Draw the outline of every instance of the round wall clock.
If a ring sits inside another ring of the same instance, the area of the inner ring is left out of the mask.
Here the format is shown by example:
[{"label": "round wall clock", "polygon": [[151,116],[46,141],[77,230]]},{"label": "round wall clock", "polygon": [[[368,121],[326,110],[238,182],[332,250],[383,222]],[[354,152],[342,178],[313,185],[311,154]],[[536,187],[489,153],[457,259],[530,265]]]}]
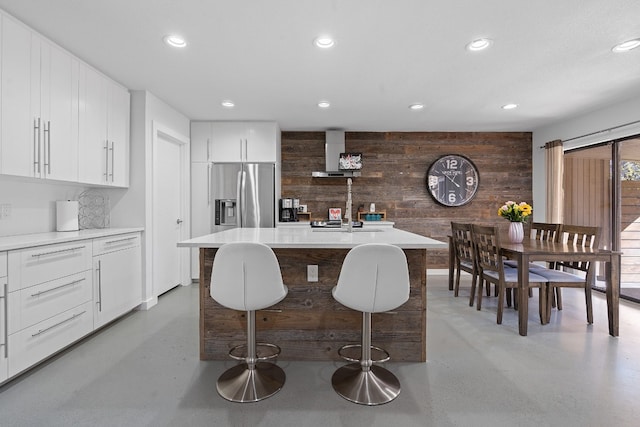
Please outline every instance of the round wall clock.
[{"label": "round wall clock", "polygon": [[450,154],[442,156],[432,163],[428,170],[427,177],[427,189],[436,202],[442,205],[452,207],[465,205],[473,199],[477,191],[479,184],[479,174],[477,169],[471,160],[461,155]]}]

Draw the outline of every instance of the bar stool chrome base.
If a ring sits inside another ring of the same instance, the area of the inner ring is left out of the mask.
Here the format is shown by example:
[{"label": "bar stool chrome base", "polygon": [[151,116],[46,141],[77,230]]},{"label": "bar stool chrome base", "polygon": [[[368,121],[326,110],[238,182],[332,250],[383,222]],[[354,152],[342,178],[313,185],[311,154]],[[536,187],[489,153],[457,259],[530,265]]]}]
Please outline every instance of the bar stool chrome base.
[{"label": "bar stool chrome base", "polygon": [[386,369],[377,365],[370,366],[369,370],[363,370],[360,363],[352,363],[342,367],[335,371],[332,377],[332,385],[335,391],[342,397],[354,403],[371,406],[384,404],[392,401],[400,394],[401,388],[400,383],[396,376]]},{"label": "bar stool chrome base", "polygon": [[280,367],[272,363],[262,362],[255,363],[254,369],[250,369],[248,363],[241,363],[225,371],[219,378],[216,385],[218,393],[225,399],[234,402],[256,402],[267,398],[278,392],[283,386],[285,382],[285,373]]}]

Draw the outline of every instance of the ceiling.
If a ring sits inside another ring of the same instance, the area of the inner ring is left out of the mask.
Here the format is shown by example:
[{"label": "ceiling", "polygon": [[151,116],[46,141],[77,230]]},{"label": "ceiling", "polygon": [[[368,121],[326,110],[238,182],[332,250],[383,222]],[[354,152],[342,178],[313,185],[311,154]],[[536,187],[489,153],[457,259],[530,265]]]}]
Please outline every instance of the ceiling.
[{"label": "ceiling", "polygon": [[[634,0],[481,0],[322,0],[219,1],[213,0],[0,0],[0,7],[132,90],[147,90],[193,120],[276,120],[283,130],[323,130],[331,128],[359,131],[530,131],[640,95],[640,48],[623,54],[610,51],[614,44],[640,37],[640,1]],[[163,44],[163,36],[178,32],[189,44],[181,51]],[[470,53],[464,46],[482,36],[494,40],[489,50]],[[331,50],[320,50],[311,43],[316,36],[328,34],[337,40]],[[418,101],[426,106],[420,111],[411,111],[407,106]],[[316,106],[319,100],[331,101],[331,108],[322,110]],[[225,98],[236,102],[232,109],[220,106]],[[500,109],[506,102],[520,105],[514,110]]]}]

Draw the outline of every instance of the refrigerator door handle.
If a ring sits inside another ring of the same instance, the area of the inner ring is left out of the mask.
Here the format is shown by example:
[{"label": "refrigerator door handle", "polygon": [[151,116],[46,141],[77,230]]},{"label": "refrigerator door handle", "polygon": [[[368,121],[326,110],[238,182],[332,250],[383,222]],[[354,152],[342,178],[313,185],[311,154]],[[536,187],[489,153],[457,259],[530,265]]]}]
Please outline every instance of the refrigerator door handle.
[{"label": "refrigerator door handle", "polygon": [[241,227],[245,227],[247,223],[247,204],[246,195],[247,197],[246,190],[246,171],[243,170],[241,173],[242,175],[241,200],[241,212],[240,217],[241,221]]},{"label": "refrigerator door handle", "polygon": [[207,206],[211,206],[211,178],[212,164],[208,162],[207,169]]},{"label": "refrigerator door handle", "polygon": [[242,195],[242,190],[244,183],[244,178],[242,170],[237,172],[237,185],[236,198],[238,206],[237,208],[240,214],[236,214],[237,216],[237,226],[241,228],[243,227],[244,205],[244,201]]}]

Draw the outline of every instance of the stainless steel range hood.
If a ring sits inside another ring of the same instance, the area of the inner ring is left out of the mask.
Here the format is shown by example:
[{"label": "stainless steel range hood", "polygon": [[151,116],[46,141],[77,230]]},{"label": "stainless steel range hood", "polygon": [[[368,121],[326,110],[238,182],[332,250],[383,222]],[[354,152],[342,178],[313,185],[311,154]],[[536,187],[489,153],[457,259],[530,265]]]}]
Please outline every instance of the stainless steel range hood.
[{"label": "stainless steel range hood", "polygon": [[316,171],[312,172],[312,177],[327,178],[358,177],[361,175],[361,171],[343,171],[339,170],[339,160],[340,154],[345,152],[345,132],[340,130],[328,130],[325,135],[325,171]]}]

